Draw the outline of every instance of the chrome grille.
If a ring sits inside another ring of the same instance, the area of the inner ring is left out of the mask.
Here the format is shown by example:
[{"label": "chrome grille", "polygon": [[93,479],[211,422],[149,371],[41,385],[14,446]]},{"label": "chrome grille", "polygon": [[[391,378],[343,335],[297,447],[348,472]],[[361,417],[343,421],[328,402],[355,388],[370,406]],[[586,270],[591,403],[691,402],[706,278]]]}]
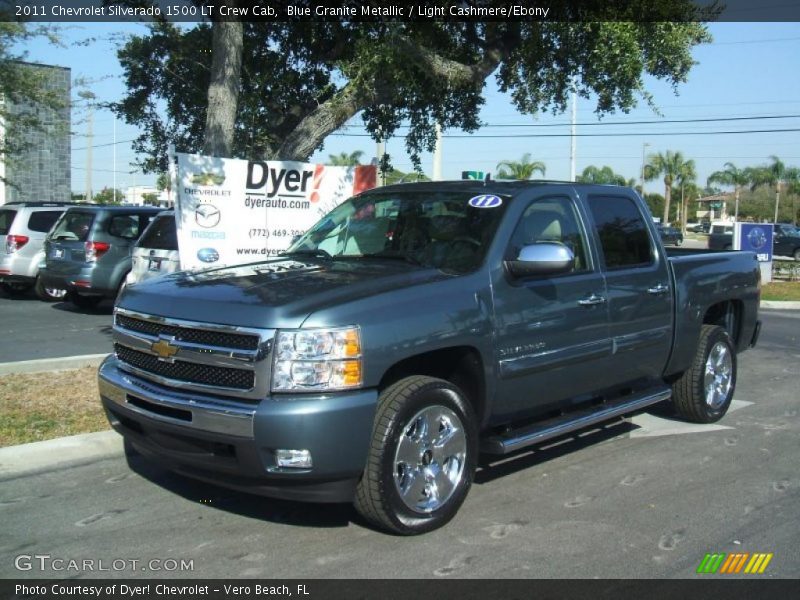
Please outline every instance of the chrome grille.
[{"label": "chrome grille", "polygon": [[172,337],[177,341],[181,341],[204,345],[244,350],[257,350],[259,343],[259,337],[254,335],[237,334],[218,331],[199,329],[189,329],[156,322],[132,318],[119,313],[114,316],[116,324],[126,329],[155,336],[164,335]]},{"label": "chrome grille", "polygon": [[254,387],[255,375],[253,371],[223,367],[216,367],[176,360],[172,362],[163,362],[156,356],[132,349],[116,343],[114,347],[118,359],[140,369],[166,378],[212,386],[248,390]]},{"label": "chrome grille", "polygon": [[121,368],[143,378],[167,387],[192,390],[217,396],[231,396],[238,399],[258,400],[268,395],[271,366],[270,355],[275,331],[271,330],[193,322],[144,314],[117,308],[114,317],[114,349]]}]

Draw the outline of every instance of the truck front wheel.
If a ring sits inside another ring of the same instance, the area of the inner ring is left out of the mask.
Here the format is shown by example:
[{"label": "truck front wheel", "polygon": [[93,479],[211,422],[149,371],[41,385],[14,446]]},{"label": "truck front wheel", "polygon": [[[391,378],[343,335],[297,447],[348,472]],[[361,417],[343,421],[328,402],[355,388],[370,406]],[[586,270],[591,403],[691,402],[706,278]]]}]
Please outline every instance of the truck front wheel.
[{"label": "truck front wheel", "polygon": [[410,376],[388,387],[379,397],[366,468],[357,489],[355,505],[362,516],[376,526],[401,535],[413,535],[427,532],[442,526],[452,519],[465,499],[471,486],[477,459],[477,428],[472,408],[460,390],[448,381],[425,376]]},{"label": "truck front wheel", "polygon": [[695,358],[692,365],[673,385],[673,403],[679,415],[688,420],[700,423],[710,423],[718,421],[728,410],[735,390],[737,371],[737,363],[734,345],[728,332],[722,327],[710,325],[702,325]]}]

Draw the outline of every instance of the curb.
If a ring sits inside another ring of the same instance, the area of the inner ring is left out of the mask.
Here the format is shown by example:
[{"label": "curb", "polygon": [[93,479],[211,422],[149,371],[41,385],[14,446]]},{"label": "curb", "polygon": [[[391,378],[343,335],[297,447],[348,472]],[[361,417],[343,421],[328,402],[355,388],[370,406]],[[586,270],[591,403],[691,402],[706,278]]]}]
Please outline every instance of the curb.
[{"label": "curb", "polygon": [[760,303],[760,308],[764,309],[779,310],[800,310],[800,301],[768,301],[762,300]]},{"label": "curb", "polygon": [[108,354],[94,354],[88,355],[30,360],[14,362],[0,363],[0,375],[47,372],[52,371],[71,369],[75,369],[87,366],[97,367]]},{"label": "curb", "polygon": [[82,434],[2,448],[0,448],[0,477],[16,476],[37,471],[51,470],[69,463],[115,457],[124,454],[123,437],[111,429],[101,432]]}]

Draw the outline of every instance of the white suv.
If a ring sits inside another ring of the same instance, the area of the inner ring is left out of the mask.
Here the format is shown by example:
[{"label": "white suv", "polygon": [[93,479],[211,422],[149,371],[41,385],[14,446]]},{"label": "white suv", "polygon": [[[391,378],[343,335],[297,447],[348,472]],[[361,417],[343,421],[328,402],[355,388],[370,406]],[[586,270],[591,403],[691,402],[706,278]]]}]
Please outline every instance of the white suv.
[{"label": "white suv", "polygon": [[44,251],[43,246],[47,233],[62,214],[73,203],[43,202],[23,202],[0,205],[0,286],[9,296],[24,293],[34,286],[39,297],[47,301],[55,301],[64,298],[65,290],[46,289],[38,279],[39,267],[44,260]]}]

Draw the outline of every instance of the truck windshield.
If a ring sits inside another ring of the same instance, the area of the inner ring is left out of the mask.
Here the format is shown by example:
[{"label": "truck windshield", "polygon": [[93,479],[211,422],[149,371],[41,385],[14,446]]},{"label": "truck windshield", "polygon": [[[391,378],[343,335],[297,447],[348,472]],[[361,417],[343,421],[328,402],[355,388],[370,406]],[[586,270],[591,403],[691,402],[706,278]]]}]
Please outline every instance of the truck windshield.
[{"label": "truck windshield", "polygon": [[[324,217],[290,247],[285,254],[308,254],[330,259],[352,258],[405,261],[414,264],[460,273],[472,271],[480,266],[507,205],[507,201],[495,196],[481,196],[460,192],[417,192],[410,193],[373,193],[347,200]],[[489,203],[484,198],[494,198]]]}]

